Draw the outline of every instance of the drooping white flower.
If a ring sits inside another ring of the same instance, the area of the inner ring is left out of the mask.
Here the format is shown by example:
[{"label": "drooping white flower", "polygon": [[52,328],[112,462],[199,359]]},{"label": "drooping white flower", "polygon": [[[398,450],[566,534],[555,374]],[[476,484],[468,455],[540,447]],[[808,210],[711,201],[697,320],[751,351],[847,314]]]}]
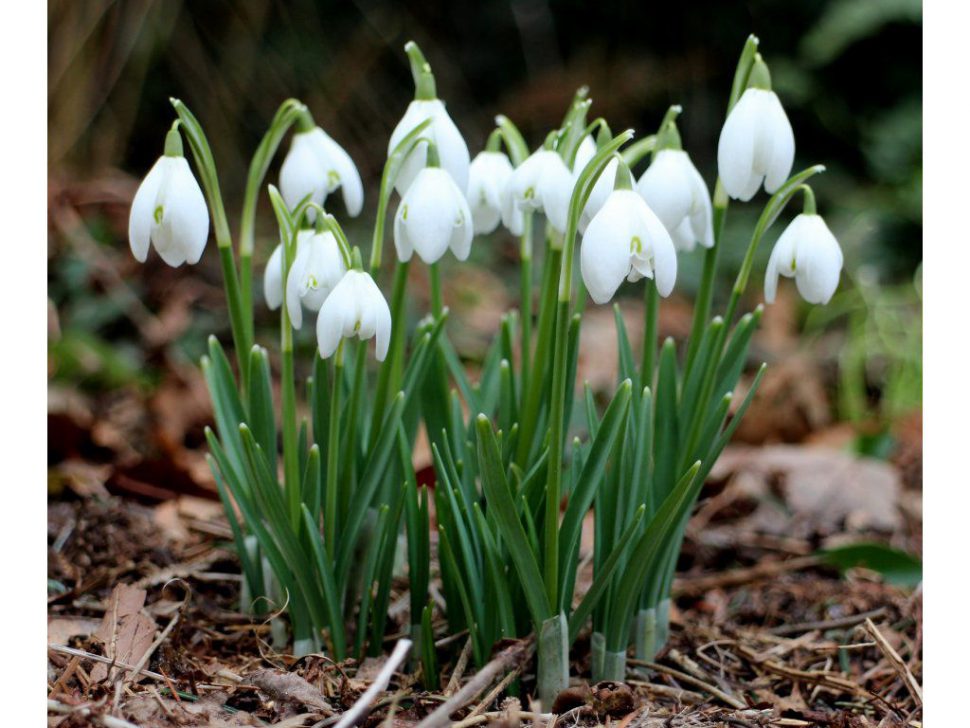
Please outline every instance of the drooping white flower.
[{"label": "drooping white flower", "polygon": [[670,233],[677,250],[693,250],[697,242],[708,249],[714,245],[712,222],[712,204],[706,185],[685,151],[674,149],[663,149],[656,153],[651,164],[637,183],[637,190]]},{"label": "drooping white flower", "polygon": [[720,135],[718,150],[718,167],[720,177],[729,196],[744,201],[750,200],[762,184],[768,193],[774,193],[788,179],[794,159],[795,142],[792,127],[776,94],[771,90],[751,87],[744,92],[729,114]]},{"label": "drooping white flower", "polygon": [[165,263],[176,268],[183,263],[196,264],[200,259],[208,240],[209,216],[203,193],[184,156],[165,155],[158,159],[139,186],[131,205],[129,223],[129,242],[134,257],[140,262],[145,262],[151,243]]},{"label": "drooping white flower", "polygon": [[493,232],[500,223],[507,183],[513,172],[512,164],[505,153],[498,151],[482,151],[472,160],[469,170],[469,177],[467,191],[467,198],[471,211],[475,234],[487,234]]},{"label": "drooping white flower", "polygon": [[342,338],[358,337],[363,341],[376,336],[376,359],[383,362],[388,350],[391,327],[391,314],[387,303],[372,277],[367,273],[356,270],[348,270],[321,306],[317,321],[317,336],[320,355],[326,359],[335,352]]},{"label": "drooping white flower", "polygon": [[404,194],[395,216],[394,241],[398,256],[401,261],[408,261],[415,250],[424,262],[430,264],[437,262],[449,247],[457,259],[464,260],[468,258],[473,237],[472,215],[467,200],[448,172],[439,167],[425,167],[419,171],[413,182]]},{"label": "drooping white flower", "polygon": [[282,261],[282,243],[275,248],[264,270],[264,294],[268,307],[272,310],[279,308],[284,299],[284,289],[287,308],[292,325],[299,330],[302,324],[302,313],[301,304],[311,311],[318,311],[324,301],[346,271],[346,267],[335,237],[328,231],[301,230],[297,233],[296,252],[285,284],[283,280]]},{"label": "drooping white flower", "polygon": [[796,216],[777,240],[768,262],[765,281],[765,300],[771,304],[775,299],[779,274],[788,277],[794,277],[798,291],[807,302],[814,304],[827,304],[837,288],[843,263],[843,256],[840,246],[821,216],[817,214],[802,213]]},{"label": "drooping white flower", "polygon": [[523,230],[521,213],[526,210],[542,211],[549,222],[555,230],[564,231],[567,223],[569,202],[574,186],[574,177],[558,153],[550,150],[540,149],[532,154],[512,173],[507,182],[502,214],[503,223],[514,235],[521,235]]},{"label": "drooping white flower", "polygon": [[[354,217],[360,213],[363,203],[363,189],[361,179],[353,160],[345,150],[319,127],[294,134],[290,149],[282,165],[280,175],[280,190],[286,204],[292,209],[309,194],[311,201],[321,206],[329,195],[340,187],[347,213]],[[312,219],[315,213],[311,209],[307,216]]]},{"label": "drooping white flower", "polygon": [[298,234],[296,255],[288,273],[286,284],[286,302],[290,320],[295,329],[301,328],[303,306],[312,311],[318,311],[326,299],[344,275],[347,269],[335,236],[329,231],[316,232],[302,231]]},{"label": "drooping white flower", "polygon": [[[431,122],[421,133],[418,138],[427,139],[435,144],[440,161],[440,166],[450,174],[461,190],[467,189],[470,159],[468,148],[460,132],[447,112],[444,104],[439,98],[423,100],[417,99],[412,101],[391,135],[388,147],[388,155],[392,153],[399,143],[416,127],[430,117]],[[394,182],[395,189],[403,196],[421,169],[427,165],[427,144],[419,143],[407,157]]]},{"label": "drooping white flower", "polygon": [[632,282],[644,277],[654,278],[659,294],[665,297],[673,290],[677,271],[677,258],[671,237],[662,223],[639,194],[632,190],[618,189],[611,194],[587,228],[581,243],[581,270],[584,282],[593,300],[600,304],[610,301],[625,277]]}]

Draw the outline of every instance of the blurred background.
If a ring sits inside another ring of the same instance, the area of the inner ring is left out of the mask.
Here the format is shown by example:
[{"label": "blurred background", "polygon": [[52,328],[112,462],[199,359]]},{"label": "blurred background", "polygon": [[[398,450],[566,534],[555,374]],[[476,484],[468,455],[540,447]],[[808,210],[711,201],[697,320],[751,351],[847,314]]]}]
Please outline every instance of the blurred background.
[{"label": "blurred background", "polygon": [[[171,270],[152,253],[146,266],[135,263],[127,246],[127,209],[140,179],[159,155],[173,115],[168,98],[177,95],[195,112],[211,139],[231,223],[237,219],[248,161],[279,103],[292,95],[306,101],[317,121],[355,158],[368,192],[362,221],[371,220],[388,138],[414,91],[402,45],[416,39],[435,70],[439,91],[474,154],[482,148],[497,112],[512,118],[534,146],[559,122],[577,86],[590,86],[591,118],[604,115],[614,131],[632,126],[640,136],[653,132],[671,102],[684,105],[680,126],[685,148],[713,189],[716,147],[736,58],[748,33],[756,33],[796,135],[796,170],[819,161],[829,168],[814,184],[822,213],[842,245],[847,263],[839,293],[827,308],[803,306],[787,280],[780,302],[769,308],[751,356],[772,363],[769,376],[738,437],[752,443],[825,440],[897,462],[913,479],[919,477],[921,429],[921,6],[919,0],[790,0],[784,2],[594,3],[511,0],[479,3],[315,2],[310,0],[100,1],[48,3],[49,303],[49,456],[51,492],[104,489],[156,500],[174,493],[210,492],[211,480],[201,454],[209,404],[197,365],[209,332],[229,341],[218,263],[211,250],[196,268]],[[472,368],[496,330],[499,314],[515,305],[516,243],[503,232],[475,242],[473,265],[447,268],[445,299],[455,312],[451,336]],[[604,326],[585,326],[582,375],[603,390],[614,380],[612,311],[590,306]],[[677,294],[665,304],[661,328],[674,335],[685,334],[701,257],[686,255],[682,261]],[[726,292],[760,208],[754,204],[730,208],[721,267]],[[258,227],[257,271],[276,242],[272,215],[264,195]],[[257,302],[258,337],[273,348],[275,318]],[[369,234],[363,223],[348,223],[348,232],[367,248]],[[313,353],[312,326],[299,337],[305,363]],[[751,307],[761,300],[760,271],[749,290]],[[638,331],[636,298],[630,297],[631,332]],[[414,317],[426,310],[417,280]],[[766,260],[780,223],[761,247]]]}]

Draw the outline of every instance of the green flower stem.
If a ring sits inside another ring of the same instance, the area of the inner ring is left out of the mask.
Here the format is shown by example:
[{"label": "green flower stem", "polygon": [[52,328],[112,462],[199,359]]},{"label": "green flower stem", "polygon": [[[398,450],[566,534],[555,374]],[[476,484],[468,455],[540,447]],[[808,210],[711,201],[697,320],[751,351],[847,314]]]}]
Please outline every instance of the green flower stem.
[{"label": "green flower stem", "polygon": [[563,255],[558,284],[558,300],[554,344],[550,419],[549,474],[547,484],[544,529],[544,579],[550,604],[558,604],[559,508],[561,489],[565,427],[567,347],[569,313],[572,297],[574,255],[580,215],[597,180],[616,151],[633,137],[632,129],[618,135],[599,151],[580,174],[570,200],[568,221],[563,241]]},{"label": "green flower stem", "polygon": [[252,341],[253,335],[252,276],[252,260],[255,238],[255,220],[258,196],[269,167],[283,138],[294,122],[307,113],[305,105],[293,98],[283,102],[277,111],[267,131],[256,150],[250,164],[244,196],[240,226],[239,248],[240,256],[239,266],[240,296],[248,338]]},{"label": "green flower stem", "polygon": [[553,330],[555,325],[557,283],[556,274],[561,264],[562,250],[547,244],[546,249],[540,293],[536,340],[527,396],[521,416],[521,427],[516,461],[520,467],[525,467],[535,440],[535,430],[542,402],[542,385],[544,373],[552,345]]},{"label": "green flower stem", "polygon": [[337,510],[339,485],[337,479],[338,475],[341,395],[343,386],[343,340],[341,340],[335,353],[329,416],[327,460],[327,473],[325,487],[324,531],[328,553],[332,554],[336,553]]},{"label": "green flower stem", "polygon": [[403,368],[406,320],[406,291],[410,262],[396,261],[395,266],[390,305],[392,324],[388,355],[379,368],[375,397],[371,419],[370,446],[373,447],[379,434],[379,427],[384,415],[387,404],[398,386],[400,374]]},{"label": "green flower stem", "polygon": [[[301,488],[298,457],[296,397],[295,390],[295,376],[292,327],[288,312],[288,308],[284,302],[281,308],[281,351],[282,365],[281,378],[282,400],[282,428],[284,475],[284,490],[289,508],[292,528],[298,529],[300,520]],[[283,279],[287,275],[290,263],[291,251],[286,249],[290,246],[284,245],[283,266]]]},{"label": "green flower stem", "polygon": [[233,252],[231,235],[222,197],[213,155],[206,136],[199,122],[184,103],[172,97],[170,101],[178,116],[181,126],[189,142],[209,206],[222,269],[233,340],[240,373],[240,391],[244,393],[248,390],[248,375],[249,353],[252,347],[252,341],[245,323],[244,306]]},{"label": "green flower stem", "polygon": [[436,319],[440,317],[444,309],[439,263],[435,262],[429,266],[430,287],[431,295],[431,312]]},{"label": "green flower stem", "polygon": [[713,204],[713,217],[712,221],[714,241],[713,246],[706,250],[701,281],[694,307],[694,313],[685,364],[685,377],[690,371],[705,327],[710,317],[720,247],[729,201],[720,179],[716,183]]},{"label": "green flower stem", "polygon": [[[343,451],[350,459],[351,464],[355,461],[356,452],[359,447],[357,428],[357,422],[358,412],[362,407],[363,386],[366,379],[366,358],[367,348],[365,342],[359,342],[356,348],[350,398],[348,405],[348,420],[344,428],[344,436]],[[345,466],[343,476],[340,508],[345,509],[347,505],[346,501],[350,494],[352,486],[351,479],[353,474],[351,468]]]},{"label": "green flower stem", "polygon": [[524,402],[530,387],[529,375],[531,366],[532,316],[532,266],[533,244],[533,216],[530,212],[525,214],[523,222],[524,226],[520,242],[520,309],[521,313],[520,332],[520,393],[519,400]]},{"label": "green flower stem", "polygon": [[642,355],[642,360],[640,372],[640,387],[653,387],[653,375],[656,356],[656,345],[658,332],[659,293],[653,279],[645,279],[644,284],[644,325]]}]

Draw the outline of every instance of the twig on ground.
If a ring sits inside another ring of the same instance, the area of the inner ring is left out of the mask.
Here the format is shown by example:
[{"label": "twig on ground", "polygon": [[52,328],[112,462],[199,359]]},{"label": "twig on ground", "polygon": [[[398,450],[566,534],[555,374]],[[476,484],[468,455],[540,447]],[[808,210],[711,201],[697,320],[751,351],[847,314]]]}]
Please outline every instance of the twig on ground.
[{"label": "twig on ground", "polygon": [[392,676],[405,658],[411,647],[412,643],[409,639],[402,639],[397,644],[373,682],[354,704],[340,719],[334,728],[350,728],[369,713],[370,704],[379,693],[384,691],[389,683]]},{"label": "twig on ground", "polygon": [[713,695],[732,707],[739,709],[743,709],[749,706],[736,697],[725,692],[719,688],[691,675],[658,663],[631,659],[627,661],[632,665],[644,667],[649,669],[667,674],[682,682],[695,686]]},{"label": "twig on ground", "polygon": [[472,651],[472,639],[469,637],[462,649],[454,669],[444,692],[445,697],[450,697],[459,687]]},{"label": "twig on ground", "polygon": [[534,645],[534,638],[529,638],[505,649],[479,671],[456,693],[418,724],[418,728],[434,728],[450,724],[450,715],[461,708],[473,699],[493,681],[497,676],[506,672],[511,665],[531,655]]},{"label": "twig on ground", "polygon": [[803,623],[784,625],[771,629],[770,633],[781,636],[802,632],[819,631],[852,627],[863,622],[867,619],[881,617],[887,612],[886,606],[866,612],[841,618]]},{"label": "twig on ground", "polygon": [[867,631],[873,638],[878,646],[895,670],[916,702],[918,706],[922,707],[922,689],[909,668],[895,650],[888,642],[875,625],[868,617],[865,621],[865,627]]}]

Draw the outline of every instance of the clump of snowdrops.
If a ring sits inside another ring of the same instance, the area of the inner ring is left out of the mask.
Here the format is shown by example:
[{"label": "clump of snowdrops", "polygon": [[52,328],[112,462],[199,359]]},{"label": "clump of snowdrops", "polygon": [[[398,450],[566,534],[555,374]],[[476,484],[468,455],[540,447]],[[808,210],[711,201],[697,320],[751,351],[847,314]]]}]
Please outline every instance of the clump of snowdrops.
[{"label": "clump of snowdrops", "polygon": [[[635,141],[632,129],[614,134],[604,118],[588,119],[591,102],[581,88],[557,127],[533,151],[511,120],[500,115],[484,149],[473,158],[438,94],[432,69],[415,43],[406,45],[416,94],[390,138],[370,244],[349,240],[332,208],[353,218],[363,211],[364,188],[353,160],[296,99],[283,102],[251,161],[236,239],[231,234],[210,146],[202,127],[181,100],[161,157],[142,183],[131,206],[130,245],[137,260],[144,261],[151,245],[169,266],[200,261],[212,226],[222,267],[236,364],[213,337],[202,363],[215,412],[215,431],[207,431],[212,466],[244,572],[243,606],[258,614],[286,608],[290,630],[277,618],[273,633],[297,655],[323,649],[335,659],[382,652],[393,577],[407,565],[414,666],[430,688],[437,682],[430,582],[437,575],[449,632],[467,630],[475,662],[483,664],[498,639],[536,635],[538,694],[545,707],[567,683],[570,647],[583,630],[591,630],[592,679],[624,679],[628,649],[648,660],[667,640],[671,584],[684,529],[699,489],[752,399],[764,368],[739,404],[733,397],[762,308],[737,316],[762,237],[790,201],[800,194],[804,206],[776,242],[765,272],[764,299],[773,301],[779,276],[791,277],[808,303],[826,303],[836,290],[842,265],[840,247],[819,214],[808,181],[822,166],[792,174],[795,146],[793,132],[753,35],[744,45],[728,100],[713,196],[682,145],[673,105],[653,133]],[[439,264],[445,254],[465,261],[477,235],[493,234],[501,224],[520,241],[519,309],[506,313],[476,382],[469,378],[448,338]],[[609,303],[625,280],[641,287],[644,311],[643,350],[636,356],[617,307],[618,384],[602,411],[589,388],[577,393],[576,369],[584,307]],[[254,222],[259,194],[269,195],[280,235],[262,276],[265,305],[280,312],[279,372],[272,372],[267,349],[253,341]],[[712,316],[712,299],[729,200],[752,201],[763,187],[767,196],[723,313]],[[658,303],[676,287],[678,251],[706,248],[690,336],[685,342],[657,341]],[[409,268],[425,268],[431,291],[431,308],[413,331],[406,331]],[[319,352],[308,380],[297,385],[294,361],[294,330],[315,322]],[[592,585],[579,599],[575,589],[584,516],[593,509]],[[430,439],[436,476],[434,491],[417,485],[411,455],[422,427]],[[292,131],[277,187],[263,183],[280,146]],[[584,436],[569,438],[575,396],[585,411]],[[393,259],[384,257],[386,228],[394,194]],[[192,152],[198,181],[184,155],[183,136]],[[307,417],[299,418],[298,395],[305,398]],[[279,376],[280,402],[274,400],[273,376]]]}]

